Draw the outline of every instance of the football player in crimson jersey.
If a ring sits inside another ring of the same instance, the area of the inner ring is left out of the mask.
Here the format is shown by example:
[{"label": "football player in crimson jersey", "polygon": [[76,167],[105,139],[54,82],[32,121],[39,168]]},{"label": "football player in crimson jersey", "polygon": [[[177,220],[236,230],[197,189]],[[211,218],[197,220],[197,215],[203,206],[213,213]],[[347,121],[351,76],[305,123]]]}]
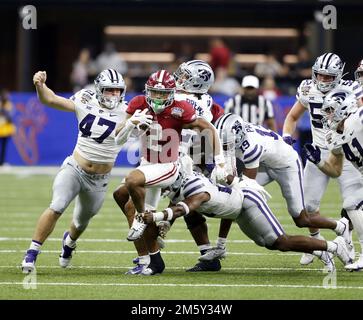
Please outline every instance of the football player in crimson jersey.
[{"label": "football player in crimson jersey", "polygon": [[[206,133],[212,140],[215,168],[215,174],[217,181],[224,181],[226,174],[224,168],[224,158],[218,135],[213,125],[201,118],[197,118],[193,106],[185,101],[174,100],[176,85],[173,76],[165,70],[159,70],[150,76],[145,86],[145,95],[136,96],[130,101],[127,111],[129,119],[138,109],[142,111],[146,109],[153,118],[153,122],[142,137],[142,159],[139,167],[129,173],[124,182],[114,193],[114,198],[123,211],[127,210],[126,203],[130,196],[136,211],[127,239],[131,241],[139,240],[147,226],[137,216],[146,210],[156,210],[161,194],[161,188],[171,184],[176,180],[179,171],[178,154],[181,133],[182,129],[193,129]],[[146,244],[150,255],[150,265],[141,274],[150,274],[161,273],[165,268],[159,252],[159,245],[155,242]],[[121,130],[127,130],[131,133],[135,126],[126,120]],[[150,229],[157,228],[154,224]],[[129,224],[131,219],[128,215]]]}]

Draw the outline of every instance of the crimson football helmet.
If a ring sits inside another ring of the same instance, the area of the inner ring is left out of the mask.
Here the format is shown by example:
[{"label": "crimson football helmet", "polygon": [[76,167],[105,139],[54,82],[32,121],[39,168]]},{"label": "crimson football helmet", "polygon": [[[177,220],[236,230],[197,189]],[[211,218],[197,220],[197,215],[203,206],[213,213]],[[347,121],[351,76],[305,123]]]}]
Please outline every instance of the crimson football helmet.
[{"label": "crimson football helmet", "polygon": [[174,100],[174,96],[176,88],[175,78],[166,70],[159,70],[151,75],[147,81],[145,85],[145,92],[146,100],[149,105],[155,113],[159,113],[172,104]]}]

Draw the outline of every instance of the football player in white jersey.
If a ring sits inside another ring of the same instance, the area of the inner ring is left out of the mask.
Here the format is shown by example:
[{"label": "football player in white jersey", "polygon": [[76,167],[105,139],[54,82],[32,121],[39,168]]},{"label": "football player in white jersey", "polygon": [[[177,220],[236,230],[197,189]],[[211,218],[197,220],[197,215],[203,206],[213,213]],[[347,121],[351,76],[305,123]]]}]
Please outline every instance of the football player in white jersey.
[{"label": "football player in white jersey", "polygon": [[[296,151],[289,145],[284,142],[281,136],[274,132],[261,126],[252,124],[244,121],[240,116],[229,113],[223,116],[217,121],[216,126],[226,151],[231,154],[227,158],[228,158],[239,159],[244,165],[243,174],[251,179],[255,179],[260,185],[264,186],[273,181],[277,182],[287,203],[288,211],[295,223],[299,227],[310,227],[332,229],[339,235],[343,236],[349,241],[349,222],[345,217],[337,221],[327,219],[319,215],[308,215],[306,211],[304,203],[303,180],[303,171],[300,159]],[[218,245],[217,248],[209,251],[206,255],[201,257],[202,260],[209,259],[218,252]],[[221,226],[219,236],[227,237],[227,229]],[[222,235],[222,227],[225,231]]]},{"label": "football player in white jersey", "polygon": [[[344,169],[344,158],[352,163],[357,170],[363,175],[363,107],[358,108],[354,94],[338,89],[330,92],[325,98],[322,109],[323,121],[324,128],[329,131],[326,137],[327,145],[330,151],[329,157],[322,161],[320,148],[311,144],[305,144],[305,148],[308,160],[315,164],[319,169],[327,175],[335,178],[340,176]],[[357,192],[360,197],[360,201],[354,208],[349,211],[349,217],[355,222],[354,226],[361,246],[361,254],[357,261],[346,266],[346,270],[359,270],[363,269],[363,194]]]},{"label": "football player in white jersey", "polygon": [[[214,82],[214,72],[207,62],[200,60],[191,60],[181,64],[174,74],[176,81],[177,91],[176,95],[179,99],[188,101],[194,108],[198,117],[202,117],[209,122],[214,123],[224,112],[223,108],[216,104],[208,93],[210,88]],[[208,167],[205,166],[206,160],[204,156],[200,139],[196,132],[191,130],[182,130],[182,142],[180,146],[180,157],[184,165],[188,165],[189,154],[193,159],[195,164],[194,169],[208,174]],[[184,217],[186,224],[198,247],[202,255],[212,248],[208,235],[208,228],[205,218],[200,214],[194,214],[192,218]],[[212,271],[219,271],[221,267],[219,259],[213,259],[210,261],[200,261],[193,267],[186,270],[189,272]],[[226,161],[227,165],[231,161]]]},{"label": "football player in white jersey", "polygon": [[[64,111],[75,112],[78,122],[79,132],[77,142],[72,155],[66,158],[53,183],[53,197],[50,205],[39,218],[30,246],[22,262],[22,269],[24,273],[34,272],[37,257],[44,242],[52,232],[59,218],[73,200],[76,199],[72,222],[68,231],[64,232],[62,244],[62,249],[59,259],[60,266],[65,268],[70,264],[73,250],[76,246],[76,241],[86,228],[91,218],[98,213],[104,201],[111,171],[115,160],[121,148],[119,141],[125,140],[117,126],[127,117],[125,112],[127,105],[124,101],[126,86],[121,74],[112,69],[101,71],[95,80],[95,91],[82,89],[69,99],[57,95],[45,85],[47,76],[45,71],[40,71],[34,74],[33,80],[39,99],[44,105]],[[139,113],[129,120],[135,126],[141,124],[147,125],[151,122],[150,117],[143,113]]]},{"label": "football player in white jersey", "polygon": [[[329,53],[325,53],[317,58],[312,68],[312,79],[303,80],[298,88],[296,96],[297,100],[288,114],[285,120],[283,130],[283,136],[286,143],[291,144],[295,141],[292,136],[296,128],[297,121],[299,120],[305,111],[309,111],[313,140],[313,144],[321,149],[322,159],[325,160],[329,154],[325,141],[325,137],[327,130],[323,128],[321,109],[325,97],[332,89],[344,89],[354,94],[359,105],[362,103],[363,91],[359,83],[349,80],[342,80],[344,64],[337,54]],[[329,181],[329,177],[322,172],[315,166],[311,162],[307,162],[304,172],[304,185],[305,203],[308,213],[313,214],[319,214],[319,208],[321,199],[325,191]],[[342,217],[347,214],[359,203],[360,199],[359,194],[363,194],[363,178],[356,174],[355,168],[349,161],[345,161],[343,173],[338,179],[343,201]],[[304,254],[299,262],[304,265],[312,263],[314,256]],[[311,236],[321,239],[319,229],[310,229]],[[348,244],[353,256],[353,241]],[[351,219],[353,226],[356,223]]]},{"label": "football player in white jersey", "polygon": [[192,215],[196,212],[213,218],[230,219],[236,222],[241,230],[245,234],[257,244],[271,250],[309,252],[319,257],[323,257],[322,261],[329,266],[328,271],[334,271],[334,265],[329,254],[337,254],[344,265],[350,263],[348,251],[344,238],[339,236],[333,241],[325,241],[303,236],[291,236],[286,234],[279,222],[268,206],[264,198],[265,190],[253,180],[247,179],[240,181],[232,176],[227,176],[232,187],[212,184],[211,180],[200,174],[194,173],[184,177],[180,176],[174,184],[170,187],[168,196],[171,202],[170,206],[161,212],[145,212],[142,217],[147,224],[159,221],[170,221],[184,215]]}]

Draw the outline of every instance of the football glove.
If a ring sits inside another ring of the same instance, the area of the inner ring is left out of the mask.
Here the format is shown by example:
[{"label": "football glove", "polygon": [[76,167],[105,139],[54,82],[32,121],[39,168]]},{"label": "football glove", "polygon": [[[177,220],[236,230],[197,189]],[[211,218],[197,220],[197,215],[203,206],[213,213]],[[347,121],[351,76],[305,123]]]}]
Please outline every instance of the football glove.
[{"label": "football glove", "polygon": [[304,149],[307,159],[313,163],[318,166],[320,163],[321,165],[321,151],[319,147],[311,144],[305,144],[304,147]]},{"label": "football glove", "polygon": [[296,141],[297,140],[293,138],[289,135],[287,135],[283,136],[283,138],[284,142],[288,144],[289,145],[293,145]]}]

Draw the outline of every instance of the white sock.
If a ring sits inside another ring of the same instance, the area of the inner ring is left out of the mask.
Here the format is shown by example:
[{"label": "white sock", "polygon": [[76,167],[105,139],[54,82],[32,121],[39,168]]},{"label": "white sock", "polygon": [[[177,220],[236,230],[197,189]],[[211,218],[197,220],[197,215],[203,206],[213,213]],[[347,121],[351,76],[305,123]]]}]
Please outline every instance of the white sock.
[{"label": "white sock", "polygon": [[66,245],[71,248],[75,248],[76,246],[76,241],[72,240],[72,239],[69,234],[68,234],[65,240],[65,245]]},{"label": "white sock", "polygon": [[319,240],[325,240],[325,239],[320,233],[320,231],[316,231],[318,232],[310,233],[310,235],[311,237]]},{"label": "white sock", "polygon": [[40,251],[42,244],[43,243],[38,242],[40,241],[32,240],[30,245],[29,250],[33,250]]},{"label": "white sock", "polygon": [[210,249],[211,247],[210,243],[202,245],[200,245],[198,247],[199,251],[202,251]]},{"label": "white sock", "polygon": [[352,222],[353,226],[354,229],[358,237],[361,247],[361,252],[363,255],[363,211],[361,210],[347,210],[347,213]]},{"label": "white sock", "polygon": [[338,245],[332,241],[327,241],[327,251],[334,254],[335,253],[336,253]]},{"label": "white sock", "polygon": [[150,256],[148,255],[142,255],[144,256],[139,256],[139,264],[144,265],[149,265],[150,263]]},{"label": "white sock", "polygon": [[344,231],[345,229],[345,225],[340,221],[336,221],[337,225],[335,229],[333,230],[335,231],[337,235],[341,235]]},{"label": "white sock", "polygon": [[216,246],[219,248],[225,249],[226,242],[227,240],[226,238],[218,237],[217,240]]}]

